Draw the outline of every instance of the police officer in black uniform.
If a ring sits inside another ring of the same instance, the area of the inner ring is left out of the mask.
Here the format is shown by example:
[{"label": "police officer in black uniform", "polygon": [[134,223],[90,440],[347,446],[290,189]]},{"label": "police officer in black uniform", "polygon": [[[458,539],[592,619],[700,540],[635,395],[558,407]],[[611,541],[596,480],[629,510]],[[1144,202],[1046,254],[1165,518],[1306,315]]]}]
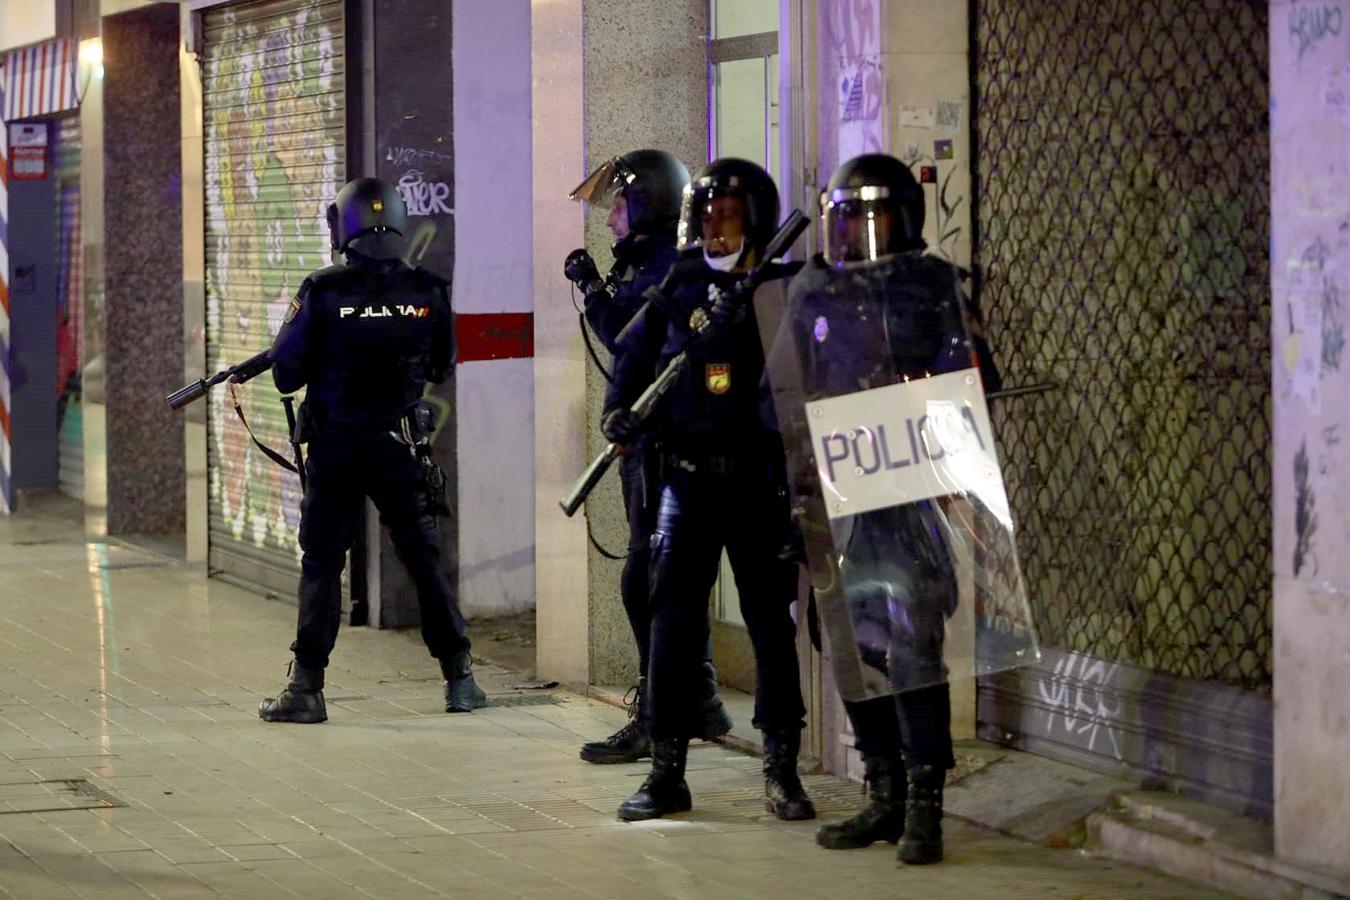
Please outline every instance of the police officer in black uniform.
[{"label": "police officer in black uniform", "polygon": [[[811,347],[802,360],[805,380],[834,394],[880,386],[876,377],[916,378],[969,367],[972,357],[956,268],[939,258],[923,254],[924,196],[906,165],[887,155],[869,154],[848,160],[835,171],[822,198],[824,250],[795,277],[789,292],[789,316],[796,331],[808,335],[820,313],[829,311],[829,340],[797,338],[797,347]],[[950,551],[935,524],[935,500],[855,515],[848,545],[836,551],[863,570],[892,569],[906,589],[908,627],[923,632],[892,644],[888,659],[864,660],[892,676],[896,694],[844,704],[865,764],[871,802],[850,819],[818,829],[817,842],[830,850],[864,847],[878,841],[897,843],[899,860],[913,865],[942,859],[942,793],[946,772],[954,766],[950,720],[950,701],[942,650],[944,622],[956,608],[957,582]],[[856,629],[866,620],[891,629],[886,597],[850,588],[849,601]],[[879,340],[889,342],[880,355],[894,362],[895,372],[873,373],[858,365],[860,346]],[[885,298],[883,321],[877,321],[874,304],[864,317],[849,318],[848,299],[854,290]],[[999,379],[986,343],[977,335],[973,347],[986,391],[997,390]]]},{"label": "police officer in black uniform", "polygon": [[[758,259],[778,225],[779,205],[776,187],[765,170],[747,160],[722,159],[706,167],[684,193],[679,236],[682,255],[624,336],[602,426],[608,438],[623,445],[636,438],[637,425],[628,408],[652,379],[655,366],[673,358],[704,319],[712,316],[719,326],[690,346],[690,366],[665,401],[654,436],[659,445],[659,506],[652,546],[651,577],[652,626],[648,686],[653,744],[651,773],[637,792],[620,806],[619,818],[630,821],[655,818],[692,808],[684,773],[688,740],[701,729],[700,705],[688,686],[699,678],[699,664],[708,636],[708,603],[724,547],[730,558],[757,664],[755,723],[764,733],[767,806],[781,819],[807,819],[816,815],[795,771],[804,716],[791,605],[796,596],[799,565],[785,557],[791,530],[781,438],[760,420],[760,382],[765,360],[750,303],[728,303],[726,295]],[[782,266],[778,278],[792,271]]]},{"label": "police officer in black uniform", "polygon": [[[612,251],[615,261],[607,277],[602,279],[593,260],[583,248],[572,252],[565,262],[564,273],[584,294],[584,319],[613,357],[621,356],[618,337],[644,303],[643,292],[660,283],[676,259],[675,240],[683,190],[690,180],[687,168],[666,150],[642,149],[618,156],[601,165],[569,196],[610,210],[606,223],[616,239]],[[651,483],[654,465],[644,439],[627,446],[619,465],[624,504],[629,526],[629,541],[619,589],[639,653],[639,681],[630,710],[630,722],[606,739],[583,744],[579,757],[591,763],[629,763],[650,755],[651,745],[645,713],[651,625],[648,577],[650,546],[656,511],[655,485]],[[733,725],[717,693],[716,674],[710,659],[704,659],[699,685],[705,720],[699,736],[709,740],[726,734]]]},{"label": "police officer in black uniform", "polygon": [[269,722],[325,722],[324,672],[336,640],[340,618],[340,577],[367,496],[374,502],[417,589],[423,639],[445,675],[446,712],[467,712],[485,705],[485,696],[473,680],[466,627],[441,561],[436,515],[445,498],[432,493],[437,473],[429,457],[430,420],[420,402],[427,382],[443,382],[454,364],[453,322],[446,281],[403,263],[407,210],[396,188],[378,179],[362,178],[345,184],[328,210],[332,248],[345,255],[345,264],[319,270],[306,278],[291,305],[271,351],[275,384],[284,394],[308,387],[300,426],[309,447],[299,538],[303,552],[299,596],[299,621],[288,685],[278,696],[262,701],[258,715]]}]

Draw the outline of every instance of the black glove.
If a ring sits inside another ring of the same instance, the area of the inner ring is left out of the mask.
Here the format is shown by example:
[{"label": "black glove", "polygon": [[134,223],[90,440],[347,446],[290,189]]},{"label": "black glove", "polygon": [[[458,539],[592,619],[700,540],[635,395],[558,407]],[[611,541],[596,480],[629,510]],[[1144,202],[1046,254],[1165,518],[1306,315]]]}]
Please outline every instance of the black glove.
[{"label": "black glove", "polygon": [[715,286],[709,284],[708,297],[711,304],[708,313],[709,319],[713,325],[721,329],[728,329],[746,319],[747,311],[745,304],[740,301],[739,295],[736,291],[723,292]]},{"label": "black glove", "polygon": [[605,414],[601,422],[601,430],[605,437],[616,444],[625,445],[633,442],[641,434],[641,424],[631,410],[627,408],[617,408]]},{"label": "black glove", "polygon": [[564,264],[564,276],[585,293],[589,293],[602,284],[602,280],[592,256],[583,248],[578,248],[570,253],[567,257]]}]

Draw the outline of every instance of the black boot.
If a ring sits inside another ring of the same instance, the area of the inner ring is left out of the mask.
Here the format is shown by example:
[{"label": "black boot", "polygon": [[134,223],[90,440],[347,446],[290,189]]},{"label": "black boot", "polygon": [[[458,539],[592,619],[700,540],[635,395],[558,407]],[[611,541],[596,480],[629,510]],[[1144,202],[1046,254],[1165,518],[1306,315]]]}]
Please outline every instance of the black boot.
[{"label": "black boot", "polygon": [[612,764],[633,762],[652,755],[651,741],[643,713],[646,701],[646,678],[642,677],[635,688],[629,690],[634,699],[628,704],[629,721],[625,726],[604,740],[588,742],[582,746],[579,759],[596,764]]},{"label": "black boot", "polygon": [[259,717],[267,722],[320,723],[327,720],[326,707],[322,691],[324,684],[324,670],[320,668],[309,668],[301,665],[297,659],[288,664],[288,685],[277,697],[264,699],[259,705]]},{"label": "black boot", "polygon": [[945,770],[931,765],[908,766],[904,832],[898,844],[898,859],[907,864],[926,864],[938,862],[943,858],[941,823],[943,808],[943,790],[946,774]]},{"label": "black boot", "polygon": [[702,664],[703,681],[700,690],[704,693],[701,705],[702,719],[702,729],[700,736],[705,740],[711,741],[730,733],[733,723],[719,695],[716,672],[711,660],[705,660]]},{"label": "black boot", "polygon": [[637,792],[622,803],[618,810],[618,818],[623,821],[643,821],[690,810],[692,806],[690,791],[684,778],[688,739],[653,740],[652,747],[652,765],[650,773]]},{"label": "black boot", "polygon": [[867,847],[878,841],[896,843],[904,832],[906,788],[904,767],[900,758],[866,757],[864,761],[870,798],[867,806],[846,821],[823,826],[816,832],[816,842],[827,849],[854,849]]},{"label": "black boot", "polygon": [[441,668],[446,681],[445,692],[445,712],[450,713],[468,712],[487,706],[487,699],[485,694],[477,685],[472,674],[470,654],[468,650],[459,650],[449,660],[440,660]]},{"label": "black boot", "polygon": [[765,731],[763,766],[765,778],[766,809],[780,819],[790,821],[814,819],[816,814],[813,804],[805,792],[797,772],[797,763],[800,746],[801,732],[797,729],[777,731]]}]

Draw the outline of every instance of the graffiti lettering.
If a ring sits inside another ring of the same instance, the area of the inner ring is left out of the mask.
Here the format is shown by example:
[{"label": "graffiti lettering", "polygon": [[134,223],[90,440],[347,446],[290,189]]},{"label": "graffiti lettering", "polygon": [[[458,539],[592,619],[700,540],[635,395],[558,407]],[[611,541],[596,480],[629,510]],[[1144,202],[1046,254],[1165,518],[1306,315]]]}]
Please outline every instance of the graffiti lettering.
[{"label": "graffiti lettering", "polygon": [[[1310,483],[1306,439],[1295,455],[1293,466],[1294,484],[1296,493],[1295,510],[1295,521],[1296,539],[1293,555],[1293,570],[1295,576],[1299,575],[1311,555],[1312,539],[1317,527],[1317,515],[1315,509],[1315,498]],[[1314,560],[1313,565],[1314,574],[1317,568]]]},{"label": "graffiti lettering", "polygon": [[1298,59],[1302,59],[1305,53],[1328,35],[1340,35],[1343,17],[1342,9],[1335,5],[1293,7],[1288,14],[1290,39],[1298,48]]},{"label": "graffiti lettering", "polygon": [[1103,750],[1108,747],[1116,759],[1124,759],[1119,744],[1120,728],[1114,724],[1122,713],[1118,702],[1112,706],[1106,688],[1115,675],[1118,665],[1078,654],[1067,654],[1056,662],[1053,675],[1038,682],[1039,697],[1049,708],[1048,733],[1053,736],[1057,719],[1064,733],[1084,741],[1088,750],[1096,752],[1099,741],[1104,739]]},{"label": "graffiti lettering", "polygon": [[412,147],[388,147],[386,151],[386,160],[396,167],[409,167],[441,162],[449,162],[451,158],[450,154],[432,150],[421,149]]},{"label": "graffiti lettering", "polygon": [[416,216],[447,215],[453,212],[448,202],[450,195],[450,186],[445,182],[429,182],[424,180],[423,173],[416,169],[409,169],[399,180],[397,187],[407,206],[409,215]]}]

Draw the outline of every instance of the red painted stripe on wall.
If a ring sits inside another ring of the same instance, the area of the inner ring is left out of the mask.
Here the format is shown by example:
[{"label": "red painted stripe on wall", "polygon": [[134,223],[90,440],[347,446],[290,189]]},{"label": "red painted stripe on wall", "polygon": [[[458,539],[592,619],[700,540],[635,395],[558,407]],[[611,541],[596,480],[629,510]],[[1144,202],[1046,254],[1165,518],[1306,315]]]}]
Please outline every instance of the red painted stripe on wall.
[{"label": "red painted stripe on wall", "polygon": [[455,317],[456,331],[457,359],[459,363],[485,360],[533,357],[533,313],[492,313],[488,314],[460,314]]}]

